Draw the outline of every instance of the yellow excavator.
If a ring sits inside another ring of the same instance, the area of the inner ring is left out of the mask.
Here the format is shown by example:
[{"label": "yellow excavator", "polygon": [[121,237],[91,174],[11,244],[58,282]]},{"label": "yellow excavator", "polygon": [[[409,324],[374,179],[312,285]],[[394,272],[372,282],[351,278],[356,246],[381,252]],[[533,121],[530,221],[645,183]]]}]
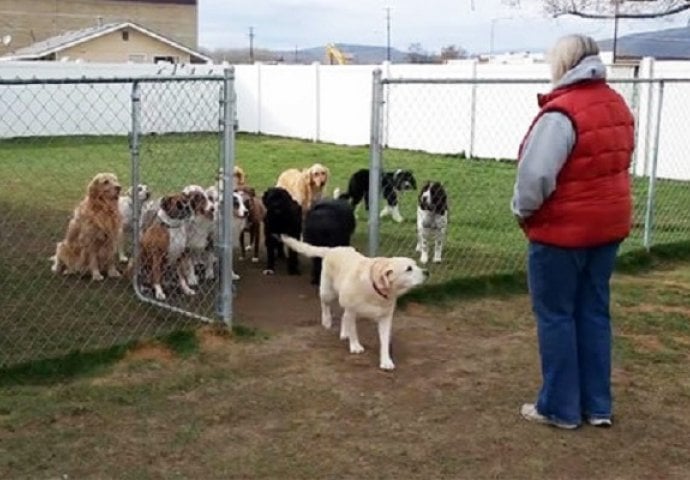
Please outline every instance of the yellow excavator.
[{"label": "yellow excavator", "polygon": [[328,60],[331,65],[335,64],[342,65],[348,64],[352,58],[352,56],[343,52],[339,49],[332,43],[327,44],[325,49]]}]

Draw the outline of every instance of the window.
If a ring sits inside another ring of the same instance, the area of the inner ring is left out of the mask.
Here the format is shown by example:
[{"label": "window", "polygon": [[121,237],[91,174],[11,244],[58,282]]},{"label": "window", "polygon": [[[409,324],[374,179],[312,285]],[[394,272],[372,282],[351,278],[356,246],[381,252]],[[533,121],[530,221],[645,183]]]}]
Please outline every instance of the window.
[{"label": "window", "polygon": [[154,56],[154,63],[164,62],[169,63],[177,63],[178,61],[178,57],[174,56]]},{"label": "window", "polygon": [[129,32],[128,30],[124,30],[120,33],[122,33],[122,40],[124,41],[128,41],[129,39]]}]

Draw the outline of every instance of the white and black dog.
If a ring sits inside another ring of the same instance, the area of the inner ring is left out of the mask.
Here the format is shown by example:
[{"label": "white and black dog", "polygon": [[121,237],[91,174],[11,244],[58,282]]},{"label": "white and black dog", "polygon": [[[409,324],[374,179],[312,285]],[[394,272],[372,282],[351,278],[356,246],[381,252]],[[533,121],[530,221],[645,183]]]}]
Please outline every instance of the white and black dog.
[{"label": "white and black dog", "polygon": [[[381,193],[387,203],[380,212],[380,217],[382,218],[390,214],[394,221],[399,223],[404,220],[400,213],[398,201],[398,193],[410,190],[417,190],[417,185],[416,180],[413,174],[410,170],[397,169],[391,172],[384,172],[381,177]],[[354,209],[364,199],[366,211],[369,210],[369,169],[360,169],[350,177],[346,193],[335,195],[339,198],[344,199],[349,199]]]},{"label": "white and black dog", "polygon": [[434,241],[434,252],[433,263],[440,263],[442,260],[442,253],[447,229],[448,219],[448,201],[446,191],[441,183],[430,181],[423,186],[418,197],[417,220],[417,229],[418,239],[416,251],[420,253],[420,263],[425,264],[428,262],[428,243],[433,237]]},{"label": "white and black dog", "polygon": [[[119,261],[123,262],[127,262],[128,258],[125,251],[126,234],[131,235],[133,228],[132,224],[134,215],[133,208],[133,189],[131,186],[125,194],[120,196],[118,200],[118,207],[122,220],[122,227],[119,233],[118,244]],[[140,204],[140,214],[148,210],[155,209],[151,200],[151,193],[149,187],[145,184],[139,184],[137,190],[137,194]]]}]

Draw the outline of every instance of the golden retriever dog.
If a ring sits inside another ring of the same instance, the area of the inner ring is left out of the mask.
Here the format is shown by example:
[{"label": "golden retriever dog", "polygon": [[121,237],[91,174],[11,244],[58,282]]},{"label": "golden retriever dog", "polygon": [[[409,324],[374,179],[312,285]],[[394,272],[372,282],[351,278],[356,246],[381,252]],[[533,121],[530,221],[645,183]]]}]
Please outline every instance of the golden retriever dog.
[{"label": "golden retriever dog", "polygon": [[85,197],[75,209],[69,222],[65,239],[57,244],[55,256],[51,257],[53,264],[51,270],[56,273],[63,272],[67,274],[89,271],[93,280],[99,281],[103,279],[102,272],[106,272],[109,277],[119,277],[120,274],[116,267],[116,257],[120,232],[122,225],[122,217],[119,211],[118,202],[121,186],[116,175],[111,173],[99,173],[89,183]]},{"label": "golden retriever dog", "polygon": [[301,171],[294,168],[283,171],[277,179],[276,186],[283,188],[289,192],[292,197],[302,208],[303,217],[311,207],[313,203],[321,198],[324,188],[328,181],[330,173],[328,168],[316,162],[310,167]]},{"label": "golden retriever dog", "polygon": [[308,257],[319,257],[323,259],[320,283],[321,323],[326,329],[330,329],[332,322],[331,304],[337,300],[344,311],[341,321],[340,340],[348,339],[350,353],[357,354],[362,353],[364,349],[358,338],[356,323],[357,317],[365,317],[377,321],[378,327],[380,354],[380,369],[392,370],[395,366],[390,356],[390,339],[393,317],[398,297],[424,282],[429,275],[428,271],[420,268],[413,259],[404,257],[382,257],[370,258],[361,254],[351,247],[317,247],[282,234],[281,239],[286,246]]},{"label": "golden retriever dog", "polygon": [[244,170],[238,166],[233,166],[233,188],[236,189],[246,186],[247,179]]}]

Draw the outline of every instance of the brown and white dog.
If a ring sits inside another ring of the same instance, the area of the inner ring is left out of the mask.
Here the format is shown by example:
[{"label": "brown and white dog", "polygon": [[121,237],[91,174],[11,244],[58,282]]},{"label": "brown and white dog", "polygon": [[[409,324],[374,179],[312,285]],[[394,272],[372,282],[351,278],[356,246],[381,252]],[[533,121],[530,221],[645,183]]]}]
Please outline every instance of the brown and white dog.
[{"label": "brown and white dog", "polygon": [[423,186],[418,197],[417,220],[417,229],[418,239],[416,250],[420,255],[420,263],[425,264],[428,262],[429,240],[434,239],[434,250],[433,263],[440,263],[442,260],[442,254],[448,223],[448,200],[446,192],[443,186],[440,182],[433,182],[429,181]]},{"label": "brown and white dog", "polygon": [[141,268],[148,278],[155,291],[155,297],[159,300],[165,300],[166,296],[162,288],[162,284],[166,271],[173,270],[183,294],[194,295],[195,293],[187,283],[189,264],[186,254],[188,235],[187,225],[193,214],[190,199],[187,195],[181,193],[163,197],[160,201],[160,205],[155,218],[152,223],[144,232],[141,239]]},{"label": "brown and white dog", "polygon": [[301,171],[294,168],[283,171],[278,178],[276,183],[276,187],[281,187],[288,191],[293,199],[302,207],[303,217],[315,201],[319,200],[322,196],[323,191],[329,179],[330,173],[328,168],[319,163],[315,163],[310,167]]},{"label": "brown and white dog", "polygon": [[62,272],[66,274],[82,273],[86,270],[90,271],[92,279],[98,281],[103,279],[102,272],[107,272],[108,277],[119,277],[120,274],[116,267],[116,254],[122,223],[122,218],[118,209],[118,201],[121,189],[117,176],[112,173],[99,173],[89,183],[85,197],[75,209],[68,225],[65,238],[57,244],[55,254],[51,259],[53,263],[51,270],[56,273]]},{"label": "brown and white dog", "polygon": [[388,258],[384,257],[370,258],[361,254],[351,247],[318,247],[281,234],[281,239],[286,246],[308,257],[318,257],[323,258],[319,290],[321,305],[321,322],[325,328],[330,329],[332,322],[331,303],[338,301],[344,312],[341,321],[340,339],[349,339],[350,353],[358,354],[363,352],[365,348],[359,342],[356,325],[357,317],[367,317],[377,322],[380,348],[380,369],[393,370],[394,364],[390,356],[390,339],[393,317],[398,297],[426,280],[428,272],[419,268],[413,259],[402,257]]},{"label": "brown and white dog", "polygon": [[[242,187],[237,190],[242,197],[247,208],[247,215],[245,227],[240,234],[239,240],[240,244],[240,254],[241,258],[245,258],[245,251],[253,250],[252,261],[255,263],[259,261],[259,245],[262,233],[262,227],[264,219],[266,215],[266,209],[260,197],[256,195],[255,189],[250,187]],[[249,244],[245,246],[245,234],[249,234]]]},{"label": "brown and white dog", "polygon": [[208,196],[204,188],[197,185],[189,185],[183,189],[183,194],[188,195],[192,216],[186,224],[187,236],[188,259],[191,263],[187,269],[188,273],[187,280],[189,286],[197,286],[199,282],[194,267],[199,264],[203,266],[205,280],[211,280],[215,277],[214,272],[215,255],[212,246],[216,229],[215,225],[216,219],[216,205]]}]

